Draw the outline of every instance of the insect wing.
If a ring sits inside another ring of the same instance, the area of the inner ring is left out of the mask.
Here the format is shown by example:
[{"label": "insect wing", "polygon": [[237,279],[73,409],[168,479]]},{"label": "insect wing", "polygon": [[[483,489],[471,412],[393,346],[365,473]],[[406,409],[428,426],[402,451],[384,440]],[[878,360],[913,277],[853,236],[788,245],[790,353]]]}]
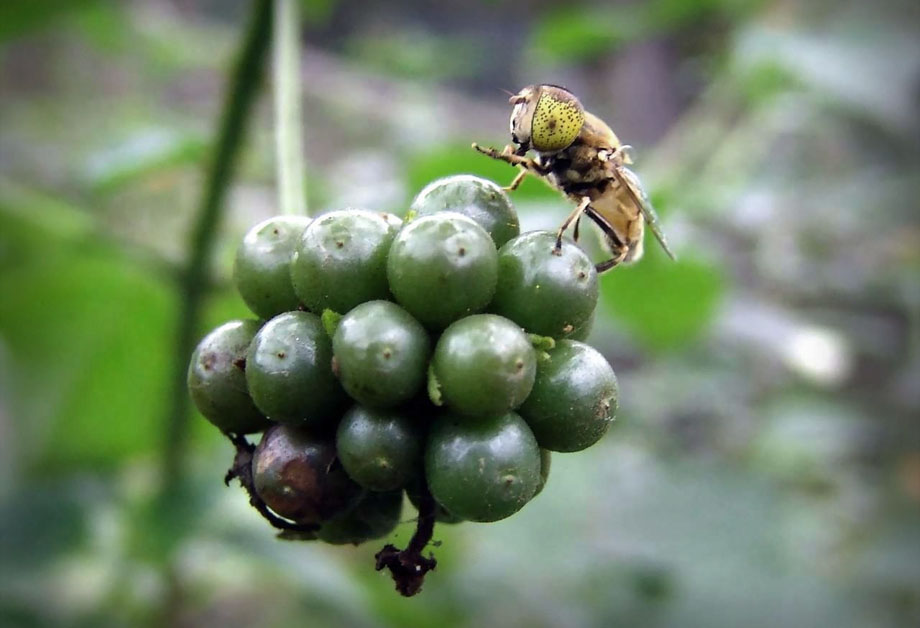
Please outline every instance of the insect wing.
[{"label": "insect wing", "polygon": [[661,227],[660,221],[641,182],[636,174],[624,166],[616,166],[615,171],[640,210],[648,226],[666,253],[674,261],[676,257],[669,247],[666,237]]}]

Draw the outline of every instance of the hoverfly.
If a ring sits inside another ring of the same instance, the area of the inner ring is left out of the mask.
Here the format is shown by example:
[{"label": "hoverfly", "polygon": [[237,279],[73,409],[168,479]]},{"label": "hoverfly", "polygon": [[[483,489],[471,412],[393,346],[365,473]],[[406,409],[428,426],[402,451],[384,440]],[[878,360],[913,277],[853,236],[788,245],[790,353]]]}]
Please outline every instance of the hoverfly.
[{"label": "hoverfly", "polygon": [[[558,229],[554,252],[560,252],[563,233],[574,222],[573,238],[577,243],[580,218],[586,214],[601,230],[611,258],[596,264],[597,273],[603,273],[619,264],[637,261],[642,256],[644,223],[648,226],[668,256],[674,259],[656,213],[637,175],[627,167],[632,161],[629,146],[622,144],[608,125],[596,116],[585,110],[574,94],[559,86],[545,84],[527,86],[508,100],[514,106],[509,123],[513,145],[507,145],[502,151],[473,144],[473,148],[486,155],[520,168],[520,172],[505,190],[515,190],[529,173],[542,178],[575,202],[576,207]],[[525,157],[530,148],[536,152],[536,158]]]}]

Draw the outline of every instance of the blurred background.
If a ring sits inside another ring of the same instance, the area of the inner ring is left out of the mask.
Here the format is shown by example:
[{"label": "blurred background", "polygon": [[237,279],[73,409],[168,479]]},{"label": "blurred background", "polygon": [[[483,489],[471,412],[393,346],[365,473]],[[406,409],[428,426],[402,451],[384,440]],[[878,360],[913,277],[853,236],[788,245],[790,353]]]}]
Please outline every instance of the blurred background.
[{"label": "blurred background", "polygon": [[[418,598],[400,599],[388,577],[373,570],[373,555],[383,543],[344,548],[278,541],[236,486],[223,487],[233,450],[212,426],[174,399],[171,383],[182,376],[176,335],[189,293],[181,280],[230,69],[250,12],[243,0],[16,1],[0,4],[0,624],[12,626],[225,625],[308,626],[903,626],[920,624],[920,7],[915,1],[659,0],[628,2],[303,0],[303,101],[309,206],[314,212],[348,205],[404,213],[413,195],[436,176],[472,171],[507,184],[515,172],[470,150],[471,141],[502,147],[507,141],[507,91],[540,81],[566,85],[635,148],[636,164],[681,261],[670,263],[651,240],[643,262],[603,276],[601,311],[589,341],[606,353],[621,381],[619,420],[601,443],[580,454],[556,454],[546,491],[517,515],[499,523],[437,527],[437,566]],[[196,338],[220,322],[249,314],[229,284],[233,252],[246,228],[276,212],[270,73],[266,72],[219,228]],[[556,227],[570,205],[538,181],[529,181],[513,196],[525,229]],[[394,542],[407,542],[414,510],[407,508]]]}]

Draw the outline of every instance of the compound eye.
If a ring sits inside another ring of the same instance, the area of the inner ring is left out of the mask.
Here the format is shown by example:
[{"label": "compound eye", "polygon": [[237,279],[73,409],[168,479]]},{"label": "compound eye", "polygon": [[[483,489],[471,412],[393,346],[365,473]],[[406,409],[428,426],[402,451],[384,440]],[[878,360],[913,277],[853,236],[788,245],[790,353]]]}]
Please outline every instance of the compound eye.
[{"label": "compound eye", "polygon": [[584,123],[584,112],[579,103],[573,99],[561,99],[547,93],[543,93],[538,101],[532,125],[531,136],[531,143],[536,150],[543,151],[556,151],[565,149],[573,143],[578,136]]}]

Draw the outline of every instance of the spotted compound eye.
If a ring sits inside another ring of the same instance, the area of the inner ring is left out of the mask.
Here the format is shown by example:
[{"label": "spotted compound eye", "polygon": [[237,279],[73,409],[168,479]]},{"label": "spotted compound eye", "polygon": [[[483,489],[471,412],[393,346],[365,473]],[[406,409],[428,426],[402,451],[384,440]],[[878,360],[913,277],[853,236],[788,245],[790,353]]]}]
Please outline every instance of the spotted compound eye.
[{"label": "spotted compound eye", "polygon": [[579,134],[584,123],[584,111],[577,99],[566,92],[561,91],[560,95],[545,89],[540,96],[533,116],[531,142],[535,150],[542,151],[556,151],[565,149],[573,143]]}]

